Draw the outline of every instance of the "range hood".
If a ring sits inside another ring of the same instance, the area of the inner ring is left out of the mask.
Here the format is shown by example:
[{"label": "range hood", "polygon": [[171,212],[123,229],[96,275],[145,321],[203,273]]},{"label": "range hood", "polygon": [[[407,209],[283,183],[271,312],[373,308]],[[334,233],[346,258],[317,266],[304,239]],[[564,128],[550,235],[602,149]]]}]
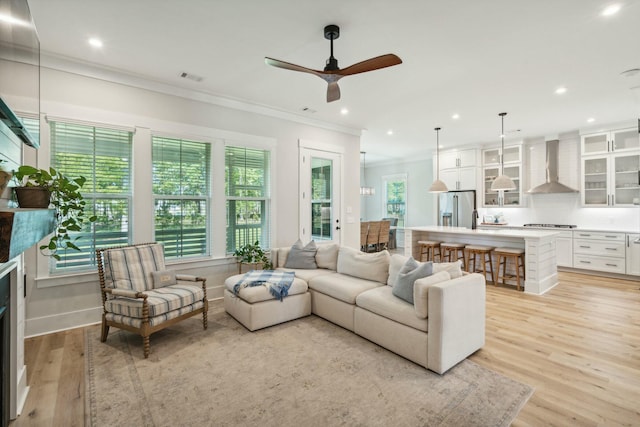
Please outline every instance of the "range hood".
[{"label": "range hood", "polygon": [[567,186],[559,182],[559,176],[558,172],[559,164],[559,140],[550,140],[546,142],[546,182],[529,190],[527,194],[539,194],[562,193],[577,193],[578,191]]}]

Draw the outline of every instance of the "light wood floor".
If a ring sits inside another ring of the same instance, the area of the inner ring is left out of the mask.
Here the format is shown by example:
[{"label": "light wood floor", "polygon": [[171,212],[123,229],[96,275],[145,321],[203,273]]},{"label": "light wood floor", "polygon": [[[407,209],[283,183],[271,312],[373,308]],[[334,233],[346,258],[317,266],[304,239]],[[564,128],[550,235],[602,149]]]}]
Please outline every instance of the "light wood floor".
[{"label": "light wood floor", "polygon": [[[535,393],[519,414],[513,426],[585,425],[594,426],[640,425],[640,282],[619,280],[569,273],[560,273],[560,284],[543,296],[526,295],[509,288],[488,286],[486,346],[470,358],[477,363],[534,387]],[[83,328],[27,339],[25,352],[30,392],[22,415],[10,426],[79,426],[84,424],[84,347]]]}]

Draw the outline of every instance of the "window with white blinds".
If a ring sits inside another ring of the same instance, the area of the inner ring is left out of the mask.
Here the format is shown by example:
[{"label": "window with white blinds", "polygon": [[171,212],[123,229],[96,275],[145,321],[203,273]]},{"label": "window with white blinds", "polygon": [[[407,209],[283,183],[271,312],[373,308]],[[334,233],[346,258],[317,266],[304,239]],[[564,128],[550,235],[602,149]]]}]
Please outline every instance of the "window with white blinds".
[{"label": "window with white blinds", "polygon": [[128,131],[51,121],[50,125],[51,133],[51,167],[72,178],[84,176],[87,180],[80,193],[85,197],[87,216],[97,215],[97,220],[91,224],[87,223],[82,231],[69,233],[73,239],[80,237],[75,243],[81,250],[67,250],[60,254],[62,259],[54,263],[53,270],[59,272],[72,271],[95,267],[95,249],[130,243],[129,219],[131,215],[131,170],[132,132]]},{"label": "window with white blinds", "polygon": [[209,229],[210,181],[211,173],[210,169],[211,145],[207,143],[180,139],[152,136],[153,181],[155,240],[164,244],[166,258],[178,258],[192,256],[209,255]]},{"label": "window with white blinds", "polygon": [[238,248],[248,243],[254,244],[257,240],[262,248],[267,249],[271,246],[270,226],[270,151],[240,147],[226,146],[225,151],[225,183],[227,226],[226,253],[232,253]]}]

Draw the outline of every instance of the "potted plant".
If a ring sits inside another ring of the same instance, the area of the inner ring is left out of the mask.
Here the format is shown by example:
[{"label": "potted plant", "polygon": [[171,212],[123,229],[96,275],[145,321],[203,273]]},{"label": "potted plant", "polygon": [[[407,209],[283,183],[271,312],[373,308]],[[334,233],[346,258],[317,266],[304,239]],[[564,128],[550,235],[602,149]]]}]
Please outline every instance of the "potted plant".
[{"label": "potted plant", "polygon": [[[55,230],[48,243],[39,247],[42,253],[58,260],[62,259],[57,251],[66,249],[81,250],[73,243],[79,238],[71,239],[69,232],[80,232],[85,221],[92,222],[96,221],[96,216],[86,217],[85,212],[86,203],[80,191],[86,181],[85,177],[69,178],[52,167],[48,170],[36,168],[32,166],[22,165],[13,174],[19,185],[14,189],[20,207],[34,207],[47,208],[51,205],[55,210]],[[28,193],[25,199],[24,192]],[[38,193],[37,197],[31,194]],[[39,203],[34,199],[39,199]]]},{"label": "potted plant", "polygon": [[234,252],[234,256],[238,258],[239,263],[255,264],[258,263],[263,265],[263,269],[267,270],[274,269],[270,259],[264,251],[260,246],[258,240],[253,244],[246,244],[239,248]]}]

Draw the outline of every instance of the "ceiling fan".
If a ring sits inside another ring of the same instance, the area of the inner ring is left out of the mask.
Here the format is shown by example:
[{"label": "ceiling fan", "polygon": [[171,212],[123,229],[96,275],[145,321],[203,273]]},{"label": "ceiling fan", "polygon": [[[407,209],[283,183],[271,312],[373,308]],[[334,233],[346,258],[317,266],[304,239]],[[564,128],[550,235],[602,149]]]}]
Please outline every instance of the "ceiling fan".
[{"label": "ceiling fan", "polygon": [[340,28],[336,25],[329,25],[324,28],[324,35],[326,39],[330,40],[331,47],[330,56],[326,61],[326,65],[323,71],[315,70],[279,60],[267,57],[265,57],[265,63],[269,65],[290,70],[304,72],[316,75],[324,80],[328,83],[327,96],[327,102],[331,102],[340,99],[340,90],[337,82],[343,77],[401,64],[402,60],[397,56],[393,54],[388,54],[372,58],[355,64],[343,69],[338,68],[338,61],[333,55],[333,41],[338,38],[340,34]]}]

